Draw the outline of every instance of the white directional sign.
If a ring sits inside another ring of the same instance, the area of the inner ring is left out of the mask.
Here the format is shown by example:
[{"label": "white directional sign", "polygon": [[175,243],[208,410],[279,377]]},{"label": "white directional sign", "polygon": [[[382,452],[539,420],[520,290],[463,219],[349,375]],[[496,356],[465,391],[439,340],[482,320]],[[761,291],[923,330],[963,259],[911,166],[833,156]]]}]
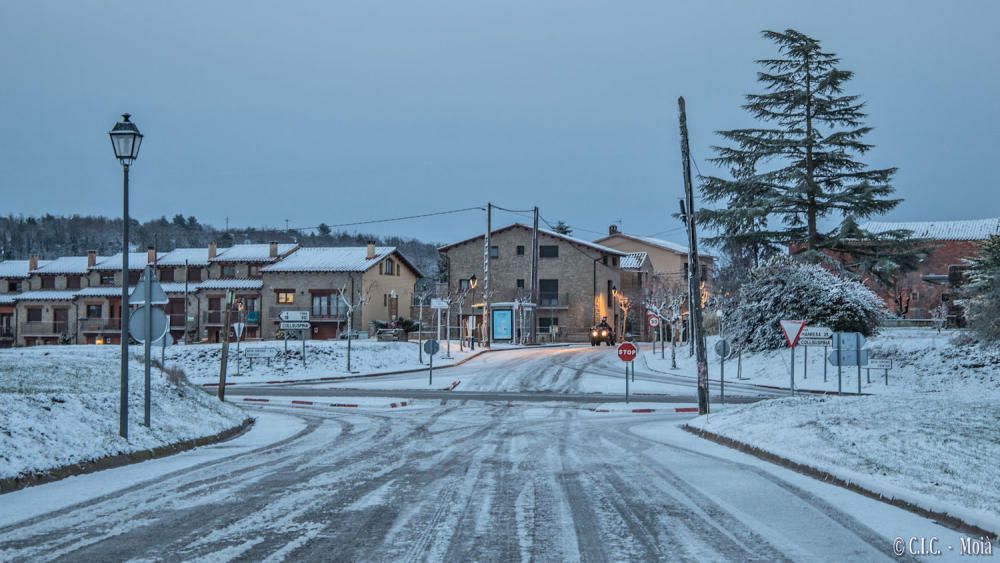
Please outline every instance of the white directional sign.
[{"label": "white directional sign", "polygon": [[282,311],[279,315],[280,320],[290,322],[308,322],[310,319],[310,315],[309,311]]},{"label": "white directional sign", "polygon": [[431,298],[430,309],[448,309],[449,307],[447,300],[436,298]]},{"label": "white directional sign", "polygon": [[261,358],[265,359],[274,357],[278,351],[272,348],[260,347],[254,347],[252,348],[247,348],[244,353],[247,358]]},{"label": "white directional sign", "polygon": [[880,369],[887,370],[892,369],[892,359],[880,359],[870,358],[866,367],[873,369]]},{"label": "white directional sign", "polygon": [[800,338],[803,339],[830,339],[833,333],[830,328],[823,326],[807,326],[802,331]]},{"label": "white directional sign", "polygon": [[796,346],[802,331],[806,325],[806,321],[798,320],[781,320],[780,324],[789,346],[792,347]]},{"label": "white directional sign", "polygon": [[299,322],[292,321],[288,322],[281,322],[279,325],[280,330],[284,331],[289,330],[308,330],[311,326],[310,322]]},{"label": "white directional sign", "polygon": [[832,343],[832,339],[828,337],[826,338],[815,338],[807,337],[803,334],[799,339],[797,346],[818,347],[831,347]]}]

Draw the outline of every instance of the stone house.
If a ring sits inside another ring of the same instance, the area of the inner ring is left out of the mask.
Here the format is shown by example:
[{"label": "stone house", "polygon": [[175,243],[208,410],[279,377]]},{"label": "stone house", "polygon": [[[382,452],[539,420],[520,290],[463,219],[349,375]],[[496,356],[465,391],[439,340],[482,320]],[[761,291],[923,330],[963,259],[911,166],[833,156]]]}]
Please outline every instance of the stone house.
[{"label": "stone house", "polygon": [[15,343],[15,339],[17,322],[15,297],[29,287],[27,281],[30,276],[30,271],[48,262],[46,261],[39,261],[36,257],[29,260],[10,260],[0,261],[0,348],[12,347]]},{"label": "stone house", "polygon": [[[596,243],[626,252],[646,252],[655,275],[667,277],[675,277],[681,280],[686,280],[688,272],[688,247],[675,243],[652,237],[621,233],[616,225],[611,225],[607,236],[597,239]],[[699,248],[699,262],[706,285],[710,288],[715,266],[715,257]]]},{"label": "stone house", "polygon": [[400,304],[407,308],[412,304],[415,285],[423,275],[396,247],[378,247],[371,243],[364,247],[315,247],[301,248],[289,257],[262,269],[265,290],[262,305],[264,338],[271,338],[277,332],[281,313],[285,311],[309,311],[312,339],[333,339],[347,329],[347,306],[340,297],[343,290],[347,301],[353,295],[357,304],[360,293],[366,296],[367,304],[355,306],[350,323],[353,330],[373,332],[373,321],[390,322],[400,318]]},{"label": "stone house", "polygon": [[[540,228],[538,240],[538,299],[535,312],[535,329],[538,335],[549,335],[555,326],[560,339],[582,341],[589,338],[589,328],[604,316],[613,322],[617,313],[612,305],[613,289],[621,285],[620,261],[627,253],[609,247]],[[480,234],[439,248],[448,258],[447,292],[452,295],[469,294],[468,304],[472,302],[472,291],[479,292],[472,307],[467,307],[466,312],[475,318],[475,326],[482,327],[484,306],[491,310],[491,338],[496,341],[509,341],[516,338],[515,302],[531,301],[532,226],[516,223],[492,231],[490,243],[490,294],[483,301],[484,279],[484,235]],[[476,276],[477,289],[470,288],[471,277]]]},{"label": "stone house", "polygon": [[652,263],[647,252],[631,252],[621,259],[621,286],[619,290],[631,305],[625,324],[625,331],[638,340],[652,340],[652,332],[646,321],[645,307],[643,303],[650,285],[650,281],[654,275]]}]

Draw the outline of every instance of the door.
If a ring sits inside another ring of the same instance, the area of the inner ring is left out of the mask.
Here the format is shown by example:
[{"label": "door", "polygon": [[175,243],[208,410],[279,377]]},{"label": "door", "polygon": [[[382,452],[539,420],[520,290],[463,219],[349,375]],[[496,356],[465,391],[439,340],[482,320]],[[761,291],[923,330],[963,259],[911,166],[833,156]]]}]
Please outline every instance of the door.
[{"label": "door", "polygon": [[54,323],[52,332],[61,334],[67,332],[68,320],[68,309],[64,308],[53,308],[53,319]]}]

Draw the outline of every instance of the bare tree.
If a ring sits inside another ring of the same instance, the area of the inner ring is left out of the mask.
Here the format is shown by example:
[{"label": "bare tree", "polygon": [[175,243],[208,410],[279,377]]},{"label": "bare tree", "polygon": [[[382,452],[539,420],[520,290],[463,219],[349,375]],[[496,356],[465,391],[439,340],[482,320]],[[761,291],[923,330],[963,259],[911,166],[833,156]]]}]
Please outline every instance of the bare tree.
[{"label": "bare tree", "polygon": [[[676,358],[676,343],[679,337],[679,327],[681,318],[682,308],[687,298],[687,289],[679,280],[660,277],[654,277],[653,282],[644,299],[644,304],[648,310],[658,316],[662,325],[669,327],[672,332],[671,341],[671,369],[677,369]],[[661,347],[661,359],[666,352]]]},{"label": "bare tree", "polygon": [[418,304],[419,317],[418,342],[418,360],[421,364],[423,361],[422,354],[423,348],[422,333],[424,329],[424,320],[423,315],[425,303],[432,297],[436,296],[436,293],[433,286],[424,286],[414,293],[414,300],[416,300]]},{"label": "bare tree", "polygon": [[353,337],[353,315],[355,308],[359,308],[363,312],[364,306],[370,302],[373,296],[373,292],[375,283],[372,282],[358,289],[353,296],[349,288],[349,282],[346,282],[339,290],[339,296],[347,312],[348,323],[347,344],[347,372],[351,373],[351,344]]}]

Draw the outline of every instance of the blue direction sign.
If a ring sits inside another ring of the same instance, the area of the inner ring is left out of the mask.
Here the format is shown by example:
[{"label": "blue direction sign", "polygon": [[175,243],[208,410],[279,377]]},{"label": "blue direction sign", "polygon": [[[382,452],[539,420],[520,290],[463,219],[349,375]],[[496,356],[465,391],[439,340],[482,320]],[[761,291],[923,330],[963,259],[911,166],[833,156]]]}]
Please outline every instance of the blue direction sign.
[{"label": "blue direction sign", "polygon": [[828,358],[829,363],[834,366],[867,366],[869,362],[869,350],[843,349],[834,349],[829,353]]}]

